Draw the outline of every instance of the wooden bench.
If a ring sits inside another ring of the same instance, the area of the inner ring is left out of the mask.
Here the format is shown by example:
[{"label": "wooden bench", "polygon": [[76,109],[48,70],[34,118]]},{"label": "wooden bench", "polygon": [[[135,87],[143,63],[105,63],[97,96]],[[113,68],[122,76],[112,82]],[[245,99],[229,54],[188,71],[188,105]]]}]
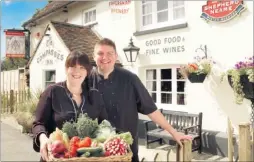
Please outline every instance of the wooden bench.
[{"label": "wooden bench", "polygon": [[[192,114],[185,112],[177,111],[161,110],[161,112],[164,116],[168,123],[172,125],[177,131],[192,136],[193,140],[193,144],[192,146],[196,145],[197,146],[192,148],[192,151],[198,151],[200,154],[202,151],[202,139],[201,135],[202,131],[202,113],[196,114]],[[145,126],[146,148],[149,148],[149,144],[156,142],[158,142],[163,145],[163,139],[165,139],[169,141],[174,141],[174,140],[170,133],[169,133],[156,124],[152,121],[144,121]],[[155,129],[150,129],[149,124],[153,124],[153,125]],[[151,140],[150,137],[156,138],[152,140]]]}]

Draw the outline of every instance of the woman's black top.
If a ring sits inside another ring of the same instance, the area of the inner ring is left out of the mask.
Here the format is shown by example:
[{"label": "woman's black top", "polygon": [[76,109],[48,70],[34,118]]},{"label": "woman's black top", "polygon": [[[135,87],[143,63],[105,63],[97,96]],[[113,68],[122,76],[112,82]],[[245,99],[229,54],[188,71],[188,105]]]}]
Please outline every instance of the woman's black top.
[{"label": "woman's black top", "polygon": [[34,136],[33,141],[33,147],[36,152],[40,152],[40,148],[39,135],[44,132],[48,137],[57,127],[61,129],[64,122],[67,121],[76,120],[80,113],[87,113],[89,117],[93,119],[97,118],[99,123],[103,120],[107,119],[107,115],[102,98],[97,89],[83,88],[82,98],[83,96],[82,102],[79,108],[76,103],[72,98],[72,95],[68,89],[67,90],[66,82],[60,82],[47,87],[46,89],[41,95],[39,101],[35,114],[35,120],[33,123],[32,131]]}]

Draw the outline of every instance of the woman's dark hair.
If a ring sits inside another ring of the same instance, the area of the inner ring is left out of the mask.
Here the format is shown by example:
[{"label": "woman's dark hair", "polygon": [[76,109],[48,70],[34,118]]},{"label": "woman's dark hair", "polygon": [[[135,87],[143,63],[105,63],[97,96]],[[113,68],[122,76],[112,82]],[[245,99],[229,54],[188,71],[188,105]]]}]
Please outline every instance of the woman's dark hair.
[{"label": "woman's dark hair", "polygon": [[85,67],[86,70],[89,76],[91,69],[91,67],[92,67],[90,63],[90,61],[88,55],[82,52],[78,51],[72,51],[67,57],[65,64],[65,66],[66,68],[73,67],[77,65],[79,65]]}]

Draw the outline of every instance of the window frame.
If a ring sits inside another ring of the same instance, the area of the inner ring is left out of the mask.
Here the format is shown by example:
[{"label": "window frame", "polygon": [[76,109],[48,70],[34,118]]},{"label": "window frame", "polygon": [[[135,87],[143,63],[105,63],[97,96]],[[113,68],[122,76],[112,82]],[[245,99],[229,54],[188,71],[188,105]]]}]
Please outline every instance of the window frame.
[{"label": "window frame", "polygon": [[[97,23],[97,12],[96,7],[94,7],[89,9],[83,10],[82,15],[82,23],[84,26],[89,25],[96,23]],[[95,11],[95,20],[87,23],[85,23],[85,17],[86,13],[92,12]]]},{"label": "window frame", "polygon": [[[147,70],[156,70],[156,91],[151,91],[154,93],[156,93],[156,100],[155,104],[160,108],[167,109],[169,109],[169,106],[176,110],[180,111],[181,110],[185,110],[188,104],[187,102],[186,104],[186,97],[187,93],[184,87],[184,92],[177,92],[177,81],[185,81],[185,86],[187,82],[187,79],[177,79],[177,69],[180,68],[180,65],[175,65],[173,66],[154,67],[150,67],[144,68],[144,85],[147,89],[146,83],[148,81],[147,78]],[[167,80],[171,80],[172,84],[172,91],[170,92],[165,92],[167,93],[171,93],[172,95],[172,104],[165,103],[161,103],[161,97],[163,92],[161,92],[161,82],[164,81],[169,81]],[[171,73],[172,77],[171,79],[161,79],[161,70],[164,69],[172,69]],[[178,105],[177,102],[177,94],[185,94],[185,104],[183,105]],[[148,92],[150,93],[150,92],[147,88]]]},{"label": "window frame", "polygon": [[[56,69],[47,69],[43,70],[43,88],[45,89],[47,88],[46,84],[47,85],[46,83],[52,83],[52,84],[56,83]],[[55,80],[53,81],[46,81],[46,73],[51,71],[54,71],[55,75]]]},{"label": "window frame", "polygon": [[[149,2],[152,4],[152,13],[151,11],[152,17],[152,24],[143,26],[143,4],[141,0],[140,2],[139,19],[140,25],[140,29],[141,31],[146,30],[154,29],[159,28],[171,26],[173,26],[185,23],[187,22],[186,19],[186,4],[185,0],[183,6],[184,10],[185,14],[184,13],[184,18],[175,20],[173,20],[173,1],[168,1],[168,9],[167,7],[168,15],[168,21],[158,23],[157,20],[157,16],[158,12],[161,12],[166,10],[166,9],[159,11],[157,11],[157,1],[146,1]],[[180,7],[175,7],[178,8]],[[148,15],[147,13],[146,15]]]}]

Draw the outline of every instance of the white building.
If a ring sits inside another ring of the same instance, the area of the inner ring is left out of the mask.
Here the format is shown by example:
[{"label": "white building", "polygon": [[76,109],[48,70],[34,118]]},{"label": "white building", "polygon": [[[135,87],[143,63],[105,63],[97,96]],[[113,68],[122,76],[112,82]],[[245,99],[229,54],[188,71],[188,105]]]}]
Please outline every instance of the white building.
[{"label": "white building", "polygon": [[[235,104],[233,92],[227,81],[220,83],[220,74],[232,66],[238,61],[253,55],[253,2],[249,1],[244,1],[245,10],[235,17],[232,16],[239,8],[235,9],[236,4],[240,1],[221,2],[220,4],[210,4],[207,7],[207,2],[203,1],[148,1],[147,2],[126,0],[120,3],[108,1],[64,2],[52,2],[31,19],[23,25],[31,31],[31,46],[30,75],[30,85],[31,89],[44,88],[48,83],[61,81],[65,79],[64,68],[64,61],[69,51],[73,49],[81,49],[86,51],[90,56],[93,53],[92,48],[96,40],[100,39],[100,37],[108,37],[116,42],[119,59],[123,66],[137,74],[150,92],[152,96],[159,108],[181,111],[196,112],[203,112],[203,129],[223,132],[227,132],[227,118],[228,116],[236,127],[241,122],[249,121],[249,101],[245,101],[242,105]],[[207,45],[207,49],[208,56],[212,56],[217,63],[214,68],[212,74],[207,78],[203,84],[192,84],[186,80],[179,80],[177,76],[180,65],[188,63],[196,55],[203,55],[202,51],[194,52],[201,45]],[[123,50],[129,43],[131,36],[133,39],[134,45],[140,48],[140,53],[136,62],[132,63],[127,62]],[[224,22],[207,22],[201,17],[202,11],[202,5],[211,14],[224,17],[223,13],[231,13],[232,20]],[[90,28],[84,28],[79,26],[92,27]],[[79,36],[79,31],[83,36]]]}]

